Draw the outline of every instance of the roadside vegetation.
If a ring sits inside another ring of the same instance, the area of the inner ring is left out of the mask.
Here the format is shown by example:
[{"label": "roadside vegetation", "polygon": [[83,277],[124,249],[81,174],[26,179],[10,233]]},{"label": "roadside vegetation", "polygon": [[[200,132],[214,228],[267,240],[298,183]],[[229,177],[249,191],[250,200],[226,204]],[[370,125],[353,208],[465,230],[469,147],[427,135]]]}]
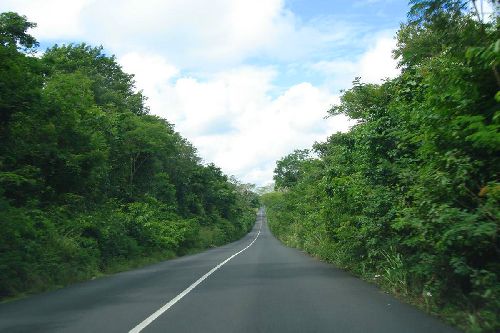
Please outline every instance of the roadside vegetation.
[{"label": "roadside vegetation", "polygon": [[214,165],[204,165],[191,144],[177,133],[169,122],[149,113],[142,93],[136,91],[132,75],[124,73],[114,57],[105,55],[102,47],[93,47],[85,44],[55,45],[39,56],[35,55],[38,44],[26,31],[35,25],[16,13],[0,13],[0,299],[43,290],[91,278],[104,272],[115,271],[225,243],[243,236],[253,225],[258,199],[249,186],[227,177]]},{"label": "roadside vegetation", "polygon": [[[499,180],[500,156],[500,85],[499,64],[500,58],[499,19],[497,15],[489,19],[482,17],[478,2],[461,0],[413,0],[407,23],[403,24],[397,34],[397,47],[394,51],[401,69],[401,75],[380,85],[363,83],[359,78],[355,80],[351,89],[343,92],[340,103],[329,110],[330,115],[344,114],[357,121],[349,132],[332,134],[325,142],[315,144],[311,150],[298,150],[278,161],[274,175],[276,191],[262,196],[273,233],[288,245],[303,249],[357,275],[381,285],[384,289],[469,332],[498,332],[500,328],[500,247],[498,235],[500,215],[500,184]],[[491,5],[498,10],[497,1]]]}]

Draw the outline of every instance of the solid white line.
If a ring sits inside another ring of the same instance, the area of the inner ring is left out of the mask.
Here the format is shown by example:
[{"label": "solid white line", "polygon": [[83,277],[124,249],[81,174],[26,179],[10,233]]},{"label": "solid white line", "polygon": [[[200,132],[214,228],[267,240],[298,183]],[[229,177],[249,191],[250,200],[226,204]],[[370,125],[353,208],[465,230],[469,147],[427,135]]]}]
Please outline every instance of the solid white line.
[{"label": "solid white line", "polygon": [[262,224],[262,214],[261,216],[260,227],[257,235],[253,241],[247,246],[243,249],[227,258],[227,259],[217,265],[204,275],[175,297],[135,327],[128,332],[130,333],[136,333],[140,332],[171,307],[185,296],[208,277],[217,270],[229,261],[252,246],[259,236],[261,232]]}]

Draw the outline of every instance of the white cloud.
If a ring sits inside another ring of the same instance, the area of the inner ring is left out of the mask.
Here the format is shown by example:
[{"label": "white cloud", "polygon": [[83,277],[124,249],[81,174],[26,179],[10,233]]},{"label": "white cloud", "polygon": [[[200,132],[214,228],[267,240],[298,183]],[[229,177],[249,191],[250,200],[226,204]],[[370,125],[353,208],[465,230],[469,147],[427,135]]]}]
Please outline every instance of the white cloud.
[{"label": "white cloud", "polygon": [[333,89],[344,89],[350,87],[352,80],[356,77],[361,77],[361,81],[367,83],[380,83],[387,78],[393,78],[399,75],[400,71],[397,67],[397,62],[392,56],[392,51],[396,46],[396,40],[392,37],[394,33],[384,33],[371,40],[371,44],[367,51],[360,56],[354,59],[338,59],[330,61],[320,61],[310,66],[315,71],[321,72],[328,75],[327,85]]},{"label": "white cloud", "polygon": [[[0,6],[2,11],[11,10],[20,12],[40,25],[31,33],[39,39],[52,40],[84,41],[99,45],[116,54],[125,71],[135,74],[138,89],[143,89],[152,113],[162,116],[175,124],[177,130],[194,144],[207,162],[213,162],[245,182],[254,182],[262,185],[271,180],[275,161],[295,149],[309,148],[315,140],[322,140],[335,131],[348,129],[350,122],[344,117],[323,119],[329,107],[338,101],[338,96],[330,92],[349,87],[354,76],[362,76],[365,82],[379,82],[381,78],[396,76],[395,63],[389,56],[395,42],[386,34],[374,38],[362,55],[350,59],[329,58],[334,50],[352,47],[360,52],[360,33],[364,30],[353,22],[342,22],[327,16],[316,17],[307,22],[302,21],[285,7],[284,0],[110,0],[106,1],[92,0],[4,0]],[[320,81],[312,84],[300,79],[295,82],[280,83],[279,89],[273,85],[285,76],[278,68],[293,69],[296,77],[301,77],[301,71],[315,71],[316,76],[327,80],[323,86]],[[306,67],[303,62],[316,63]],[[323,58],[330,61],[316,61]]]},{"label": "white cloud", "polygon": [[141,83],[142,88],[154,94],[154,89],[163,84],[179,73],[179,70],[175,67],[167,62],[163,56],[151,54],[142,54],[135,52],[125,54],[118,60],[126,72],[131,73],[135,73],[135,80]]},{"label": "white cloud", "polygon": [[360,69],[359,74],[364,82],[371,83],[380,83],[381,80],[387,78],[395,78],[400,72],[397,68],[397,61],[392,56],[392,51],[396,46],[396,40],[392,37],[383,36],[383,37],[377,39],[374,46],[367,51],[360,59],[359,64]]},{"label": "white cloud", "polygon": [[[159,71],[124,64],[125,69],[129,68],[137,74],[138,85],[151,99],[152,111],[174,122],[178,130],[193,142],[205,160],[216,163],[228,173],[236,176],[246,182],[253,182],[261,185],[271,180],[274,162],[294,149],[310,147],[313,142],[324,139],[334,131],[344,131],[352,124],[344,117],[324,119],[327,110],[333,104],[338,103],[338,96],[330,93],[328,89],[319,88],[305,82],[291,86],[277,97],[272,97],[275,88],[272,83],[277,74],[275,68],[243,66],[209,75],[203,80],[193,77],[181,77],[171,81],[172,75],[166,75],[161,79],[161,73],[176,73],[171,66],[158,60],[154,68],[166,68]],[[396,76],[398,72],[391,52],[396,42],[385,34],[373,41],[372,46],[354,61],[336,61],[316,63],[314,68],[325,72],[337,79],[339,84],[346,88],[355,76],[361,76],[364,82],[380,83],[382,79]],[[134,59],[139,63],[144,63],[143,58],[136,55]]]},{"label": "white cloud", "polygon": [[64,40],[79,40],[98,45],[102,44],[108,49],[119,55],[132,52],[149,53],[168,55],[170,62],[178,68],[196,70],[224,69],[230,66],[236,66],[253,57],[265,57],[279,61],[295,60],[322,53],[334,44],[349,40],[356,32],[352,23],[328,20],[318,20],[305,24],[286,8],[283,0],[215,0],[211,1],[199,0],[57,0],[4,0],[0,6],[2,10],[18,11],[40,25],[32,33],[39,39]]},{"label": "white cloud", "polygon": [[480,1],[476,3],[477,9],[479,13],[479,15],[482,21],[492,23],[494,22],[496,17],[500,14],[500,5],[497,1],[493,4],[486,0],[480,0]]},{"label": "white cloud", "polygon": [[[326,112],[330,106],[338,101],[338,96],[333,95],[308,83],[301,83],[293,86],[277,97],[271,97],[275,87],[271,84],[277,74],[274,68],[242,66],[226,71],[214,73],[203,80],[192,77],[174,77],[178,72],[170,65],[155,57],[148,61],[148,56],[135,53],[119,59],[125,70],[129,70],[136,73],[137,85],[149,96],[152,112],[166,118],[175,124],[177,130],[190,139],[198,149],[202,158],[219,166],[226,172],[236,176],[243,181],[263,185],[271,180],[275,161],[294,149],[310,147],[314,141],[323,140],[334,131],[347,129],[350,123],[344,116],[325,120]],[[148,62],[152,67],[143,65]]]},{"label": "white cloud", "polygon": [[80,15],[84,7],[92,3],[94,0],[46,0],[42,1],[24,0],[3,0],[1,6],[1,11],[15,11],[27,17],[29,21],[37,23],[37,27],[34,34],[38,39],[62,39],[62,38],[79,36],[83,33],[82,28],[83,23]]},{"label": "white cloud", "polygon": [[86,22],[85,29],[86,35],[105,44],[115,50],[121,52],[128,52],[132,49],[147,52],[162,50],[169,53],[176,66],[195,68],[205,68],[209,66],[226,66],[230,63],[235,64],[271,43],[282,30],[286,30],[288,25],[293,24],[284,11],[282,0],[247,1],[243,0],[216,0],[212,1],[192,0],[150,0],[146,2],[137,0],[110,0],[105,2],[96,2],[83,9],[82,18]]}]

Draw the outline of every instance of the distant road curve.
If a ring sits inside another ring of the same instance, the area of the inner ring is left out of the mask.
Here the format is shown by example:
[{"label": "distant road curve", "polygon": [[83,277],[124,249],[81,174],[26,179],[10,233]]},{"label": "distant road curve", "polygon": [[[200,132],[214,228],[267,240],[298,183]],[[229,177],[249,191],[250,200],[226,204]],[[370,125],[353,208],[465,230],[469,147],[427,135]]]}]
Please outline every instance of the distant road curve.
[{"label": "distant road curve", "polygon": [[260,209],[254,229],[239,241],[195,255],[180,258],[104,278],[77,284],[63,289],[0,305],[0,332],[236,332],[371,332],[396,333],[415,332],[435,333],[459,332],[454,329],[410,306],[402,303],[371,285],[329,265],[308,256],[297,250],[285,247],[270,234],[264,212]]}]

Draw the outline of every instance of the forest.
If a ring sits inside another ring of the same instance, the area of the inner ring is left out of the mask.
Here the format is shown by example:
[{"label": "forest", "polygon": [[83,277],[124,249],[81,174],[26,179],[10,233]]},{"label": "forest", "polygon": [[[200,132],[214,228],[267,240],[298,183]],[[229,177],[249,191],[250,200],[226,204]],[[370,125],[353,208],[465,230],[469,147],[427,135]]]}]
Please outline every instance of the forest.
[{"label": "forest", "polygon": [[[299,248],[367,280],[464,330],[471,332],[498,332],[500,328],[500,245],[498,236],[500,217],[500,133],[500,76],[499,72],[500,54],[499,18],[497,13],[489,17],[483,16],[476,1],[454,0],[412,1],[407,20],[397,32],[397,46],[393,53],[399,64],[401,74],[380,84],[364,84],[361,78],[356,78],[351,88],[342,92],[341,102],[328,110],[329,116],[343,114],[357,121],[347,133],[334,133],[324,142],[319,142],[309,149],[297,150],[279,160],[274,171],[275,191],[262,195],[272,232],[288,245]],[[498,10],[497,1],[491,1],[492,8]]]},{"label": "forest", "polygon": [[258,199],[250,184],[243,184],[225,174],[213,164],[204,164],[191,144],[176,131],[171,123],[149,113],[145,97],[134,85],[134,76],[124,72],[114,57],[106,55],[103,48],[82,44],[56,45],[38,53],[38,43],[27,31],[37,25],[18,13],[4,12],[0,17],[0,300],[54,288],[105,274],[223,244],[243,236],[253,226]]}]

